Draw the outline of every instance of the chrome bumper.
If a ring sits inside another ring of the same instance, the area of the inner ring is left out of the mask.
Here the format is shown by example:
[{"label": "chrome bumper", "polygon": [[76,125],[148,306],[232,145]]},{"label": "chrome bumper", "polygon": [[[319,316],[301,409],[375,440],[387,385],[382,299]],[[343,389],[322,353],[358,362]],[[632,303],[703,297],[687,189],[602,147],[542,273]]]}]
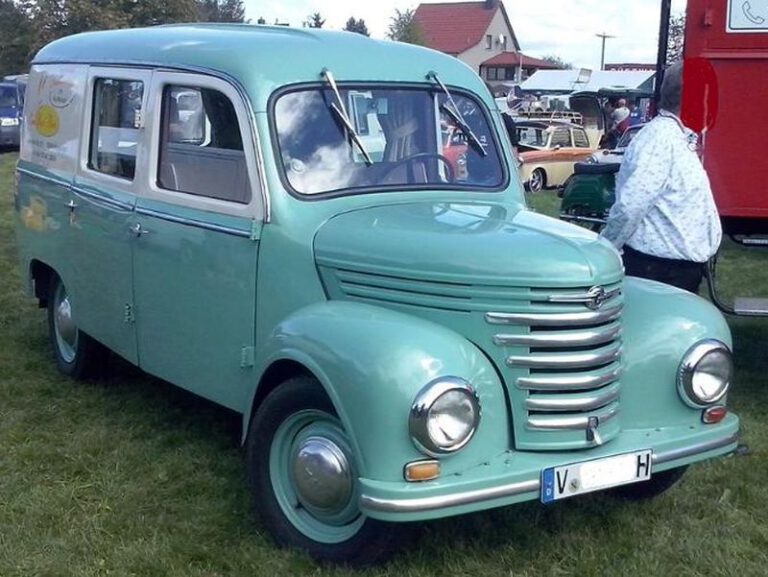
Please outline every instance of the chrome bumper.
[{"label": "chrome bumper", "polygon": [[[540,477],[528,480],[488,488],[435,496],[404,499],[390,499],[374,497],[363,493],[360,498],[360,507],[365,511],[389,514],[412,514],[475,505],[498,499],[512,498],[531,493],[539,494],[541,486]],[[652,456],[652,464],[657,465],[676,461],[737,444],[739,431],[727,437],[704,442],[668,451],[654,452]]]}]

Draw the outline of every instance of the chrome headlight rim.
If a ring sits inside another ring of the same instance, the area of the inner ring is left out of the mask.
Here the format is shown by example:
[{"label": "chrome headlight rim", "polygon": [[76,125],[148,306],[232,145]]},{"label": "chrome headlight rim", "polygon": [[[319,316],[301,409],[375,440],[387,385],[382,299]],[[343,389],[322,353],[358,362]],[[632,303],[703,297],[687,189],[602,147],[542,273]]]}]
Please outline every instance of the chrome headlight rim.
[{"label": "chrome headlight rim", "polygon": [[[419,391],[412,405],[409,418],[409,428],[412,440],[417,448],[428,456],[437,457],[452,454],[462,449],[471,441],[479,425],[481,414],[481,408],[478,396],[473,386],[465,380],[457,377],[440,377],[430,382]],[[465,395],[472,405],[473,411],[473,418],[469,431],[464,438],[450,446],[441,446],[434,441],[429,432],[430,413],[436,402],[444,395],[451,392],[459,392]]]},{"label": "chrome headlight rim", "polygon": [[[733,374],[732,352],[726,344],[716,339],[705,339],[694,344],[684,355],[679,368],[677,382],[678,391],[681,398],[689,407],[697,409],[707,408],[718,403],[728,392]],[[729,361],[728,378],[716,395],[703,400],[695,391],[693,381],[698,365],[706,356],[715,352],[724,353]]]}]

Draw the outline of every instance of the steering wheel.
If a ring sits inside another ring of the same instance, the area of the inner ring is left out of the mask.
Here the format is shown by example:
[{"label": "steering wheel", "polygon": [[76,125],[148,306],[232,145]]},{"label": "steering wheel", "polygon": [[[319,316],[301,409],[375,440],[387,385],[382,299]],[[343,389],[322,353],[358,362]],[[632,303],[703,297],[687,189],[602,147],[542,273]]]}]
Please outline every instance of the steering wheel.
[{"label": "steering wheel", "polygon": [[[446,168],[446,179],[448,183],[453,183],[455,180],[455,173],[450,160],[442,154],[436,153],[418,153],[395,162],[392,166],[388,168],[381,178],[382,181],[386,181],[387,177],[398,168],[404,165],[406,166],[410,166],[418,162],[423,162],[429,159],[434,159],[444,164]],[[413,176],[412,170],[409,176]]]}]

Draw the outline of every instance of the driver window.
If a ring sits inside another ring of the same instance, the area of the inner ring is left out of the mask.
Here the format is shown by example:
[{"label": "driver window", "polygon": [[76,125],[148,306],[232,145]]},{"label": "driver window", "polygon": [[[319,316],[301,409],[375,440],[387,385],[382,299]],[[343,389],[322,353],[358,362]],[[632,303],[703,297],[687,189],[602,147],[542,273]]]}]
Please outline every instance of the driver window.
[{"label": "driver window", "polygon": [[196,87],[171,85],[164,88],[163,96],[163,114],[158,181],[160,187],[168,190],[245,204],[251,201],[251,192],[240,126],[234,106],[227,96],[217,90]]}]

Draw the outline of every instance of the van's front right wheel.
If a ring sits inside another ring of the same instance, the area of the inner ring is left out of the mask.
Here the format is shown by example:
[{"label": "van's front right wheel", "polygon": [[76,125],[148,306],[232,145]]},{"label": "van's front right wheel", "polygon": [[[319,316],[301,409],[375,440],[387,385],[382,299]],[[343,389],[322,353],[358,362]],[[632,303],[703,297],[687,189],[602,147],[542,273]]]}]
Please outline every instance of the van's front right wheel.
[{"label": "van's front right wheel", "polygon": [[267,396],[252,420],[246,448],[248,474],[256,509],[278,544],[307,551],[315,560],[356,565],[368,565],[382,561],[394,553],[405,532],[388,524],[368,518],[360,510],[356,460],[350,440],[322,386],[312,377],[297,377],[284,383]]}]

